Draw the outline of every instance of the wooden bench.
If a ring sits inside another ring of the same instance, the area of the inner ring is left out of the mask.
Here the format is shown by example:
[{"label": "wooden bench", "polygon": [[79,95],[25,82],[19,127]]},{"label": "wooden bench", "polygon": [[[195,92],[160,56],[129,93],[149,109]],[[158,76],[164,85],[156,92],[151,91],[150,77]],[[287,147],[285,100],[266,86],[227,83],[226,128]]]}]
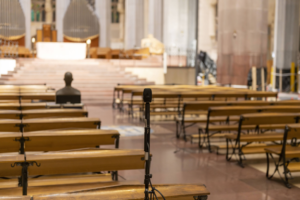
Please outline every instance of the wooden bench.
[{"label": "wooden bench", "polygon": [[42,118],[65,118],[82,117],[86,117],[88,116],[88,112],[86,110],[76,109],[41,109],[39,110],[27,110],[21,111],[21,118],[23,119]]},{"label": "wooden bench", "polygon": [[[299,165],[300,151],[299,142],[297,141],[300,137],[300,125],[298,124],[289,124],[287,125],[286,125],[283,137],[281,138],[282,142],[282,145],[278,147],[266,147],[265,150],[266,155],[267,159],[267,167],[266,176],[269,180],[273,177],[276,172],[280,173],[278,169],[282,167],[284,176],[284,178],[280,177],[286,186],[286,187],[291,188],[291,186],[289,183],[289,174],[291,177],[291,173],[300,171],[300,163]],[[270,157],[274,162],[275,166],[275,170],[274,171],[271,175],[269,174],[270,168]],[[274,159],[274,155],[279,157],[278,161]]]},{"label": "wooden bench", "polygon": [[51,92],[37,93],[31,93],[25,92],[27,93],[0,93],[0,100],[19,100],[20,103],[23,100],[36,100],[51,101],[55,101],[55,93]]},{"label": "wooden bench", "polygon": [[[191,135],[192,139],[199,139],[199,147],[202,147],[201,138],[206,139],[205,144],[206,143],[209,150],[211,153],[211,145],[210,138],[224,138],[226,134],[218,134],[219,132],[224,131],[238,131],[238,124],[224,125],[211,125],[212,122],[225,122],[234,121],[235,123],[241,119],[236,117],[237,116],[248,113],[274,112],[283,112],[283,113],[287,112],[296,113],[300,111],[299,106],[278,106],[272,105],[274,106],[258,106],[254,107],[244,106],[237,106],[217,107],[213,107],[209,108],[208,112],[205,126],[199,128],[199,133]],[[225,121],[224,121],[224,117],[226,117]],[[204,134],[202,137],[202,132]],[[252,125],[247,126],[251,127]],[[212,119],[212,121],[209,120]]]},{"label": "wooden bench", "polygon": [[101,123],[101,121],[97,118],[54,118],[52,119],[26,119],[22,120],[21,129],[23,129],[23,132],[39,131],[44,130],[65,129],[100,129]]},{"label": "wooden bench", "polygon": [[23,119],[42,118],[62,118],[81,117],[87,117],[88,113],[86,110],[72,109],[43,109],[37,110],[25,110],[21,111],[17,110],[0,110],[0,119]]},{"label": "wooden bench", "polygon": [[65,129],[100,129],[101,123],[101,121],[97,118],[55,118],[51,119],[32,119],[16,120],[10,119],[0,120],[0,132],[23,132],[40,131],[44,130]]},{"label": "wooden bench", "polygon": [[91,47],[93,48],[90,48],[90,52],[91,58],[98,58],[111,59],[111,49],[109,48]]},{"label": "wooden bench", "polygon": [[[243,89],[238,89],[222,87],[200,86],[173,85],[172,86],[164,85],[159,86],[159,85],[140,86],[134,85],[132,86],[128,85],[123,86],[119,86],[114,89],[113,107],[115,107],[115,104],[123,104],[124,106],[125,100],[128,104],[132,98],[126,99],[124,98],[125,94],[129,94],[134,91],[138,92],[142,92],[145,87],[152,88],[153,94],[157,93],[168,93],[181,94],[180,99],[187,98],[209,99],[214,100],[218,99],[226,100],[230,99],[235,98],[235,99],[240,98],[247,100],[251,98],[264,97],[264,98],[271,97],[277,97],[277,93],[272,92],[268,92],[254,91]],[[118,96],[116,99],[116,92]],[[141,94],[140,97],[141,100]]]},{"label": "wooden bench", "polygon": [[[132,184],[120,185],[97,188],[93,190],[88,191],[77,191],[75,190],[66,194],[39,195],[33,196],[33,200],[64,200],[68,199],[85,200],[99,199],[122,200],[139,200],[144,199],[145,196],[144,191],[146,186],[139,184],[132,185]],[[199,184],[195,185],[189,184],[183,185],[185,184],[169,184],[165,185],[161,184],[152,185],[156,188],[163,194],[166,199],[171,200],[192,200],[196,199],[203,200],[207,199],[207,198],[210,193],[206,188],[205,185],[201,185]],[[160,196],[157,192],[158,198]]]},{"label": "wooden bench", "polygon": [[[241,115],[239,122],[237,134],[233,135],[226,135],[226,158],[229,162],[235,153],[239,158],[239,165],[243,167],[243,157],[247,154],[260,154],[265,153],[264,148],[269,145],[269,147],[275,147],[282,146],[279,144],[275,141],[282,141],[283,136],[283,132],[280,133],[276,132],[271,132],[265,129],[261,128],[262,125],[268,126],[272,125],[276,125],[278,129],[284,129],[285,124],[289,124],[298,123],[300,118],[300,113],[258,113],[253,114],[247,114]],[[256,132],[249,134],[243,134],[242,131],[244,126],[256,126]],[[229,157],[229,148],[231,145],[232,153]]]},{"label": "wooden bench", "polygon": [[23,134],[20,132],[6,132],[0,134],[0,153],[18,152],[21,154],[32,151],[59,151],[66,150],[87,148],[94,147],[99,147],[103,145],[114,145],[117,149],[119,146],[119,138],[120,134],[115,130],[84,129],[76,130],[50,130],[44,131],[24,132]]},{"label": "wooden bench", "polygon": [[[191,102],[184,102],[182,108],[181,115],[180,115],[175,118],[176,124],[176,137],[179,138],[182,130],[184,133],[186,128],[197,123],[206,123],[208,118],[187,117],[186,114],[189,115],[188,111],[205,111],[209,109],[209,107],[214,107],[235,106],[273,106],[271,105],[278,106],[291,106],[290,108],[286,107],[278,107],[276,108],[280,110],[289,109],[289,111],[294,112],[293,109],[294,111],[295,106],[300,106],[300,101],[296,100],[291,101],[289,100],[285,101],[278,101],[274,102],[262,101],[233,101],[227,102],[229,101],[213,101]],[[220,119],[219,121],[216,117],[213,119],[209,119],[213,122],[225,121],[227,118],[223,121],[224,117],[218,118]],[[186,126],[185,123],[190,123],[190,124]],[[156,106],[151,105],[151,108]],[[272,111],[275,112],[279,112],[277,111]],[[298,108],[295,109],[298,110]]]},{"label": "wooden bench", "polygon": [[20,102],[22,103],[17,102],[13,103],[9,103],[5,102],[7,103],[0,103],[0,110],[25,110],[44,109],[56,109],[60,108],[69,109],[82,109],[84,108],[84,104],[60,104],[42,103],[26,103]]},{"label": "wooden bench", "polygon": [[[100,171],[113,171],[122,170],[143,169],[145,164],[144,157],[144,150],[94,150],[73,151],[67,152],[58,152],[38,153],[22,155],[0,155],[0,177],[7,176],[20,176],[19,183],[23,189],[22,194],[27,196],[28,180],[28,176],[47,175],[73,174],[76,173],[84,173]],[[7,196],[7,192],[11,192],[4,188],[0,193]]]},{"label": "wooden bench", "polygon": [[[194,117],[189,117],[189,118],[185,115],[189,115],[190,110],[191,111],[207,111],[210,107],[214,107],[235,106],[260,106],[271,105],[275,104],[273,102],[261,101],[229,101],[231,102],[223,101],[204,101],[200,102],[184,102],[182,108],[181,114],[179,115],[175,118],[176,124],[176,137],[179,138],[182,130],[185,137],[186,134],[185,131],[186,128],[191,126],[197,123],[206,123],[208,118],[212,122],[216,122],[225,121],[227,120],[227,116],[215,117],[211,119],[208,115],[204,118]],[[190,124],[186,126],[185,123],[190,123]],[[300,100],[298,103],[299,103],[300,106]],[[238,117],[237,120],[239,119]]]}]

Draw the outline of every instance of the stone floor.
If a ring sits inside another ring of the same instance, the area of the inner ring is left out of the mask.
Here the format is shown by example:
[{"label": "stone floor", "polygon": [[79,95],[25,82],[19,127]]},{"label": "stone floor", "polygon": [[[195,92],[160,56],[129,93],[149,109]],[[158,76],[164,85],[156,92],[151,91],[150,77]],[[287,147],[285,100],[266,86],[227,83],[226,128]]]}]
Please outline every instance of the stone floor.
[{"label": "stone floor", "polygon": [[[208,199],[213,200],[285,200],[300,199],[300,189],[295,186],[288,190],[278,179],[272,180],[266,179],[265,174],[262,167],[256,167],[256,165],[246,163],[245,168],[241,168],[234,162],[227,162],[224,155],[217,155],[214,153],[209,153],[205,150],[199,150],[197,144],[193,144],[175,138],[175,123],[167,122],[151,123],[151,127],[154,131],[151,137],[151,152],[153,156],[151,170],[152,175],[153,173],[152,183],[156,184],[165,183],[179,183],[205,184],[211,193]],[[142,127],[145,125],[137,120],[129,119],[127,115],[113,109],[109,106],[97,107],[88,105],[89,117],[100,117],[103,126],[116,125],[133,125]],[[142,136],[120,137],[120,149],[143,149],[143,136]],[[138,180],[143,184],[144,170],[134,170],[130,171],[123,171],[119,173],[121,175],[120,180],[123,178],[127,180]],[[197,131],[196,127],[189,130],[192,133]]]}]

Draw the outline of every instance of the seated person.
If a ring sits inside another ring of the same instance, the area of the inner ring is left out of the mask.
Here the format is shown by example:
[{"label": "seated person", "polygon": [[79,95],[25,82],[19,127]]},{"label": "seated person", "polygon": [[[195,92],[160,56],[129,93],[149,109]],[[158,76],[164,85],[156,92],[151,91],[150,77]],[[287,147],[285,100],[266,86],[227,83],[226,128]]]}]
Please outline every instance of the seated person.
[{"label": "seated person", "polygon": [[56,92],[56,103],[60,104],[69,103],[81,103],[81,95],[80,91],[72,87],[71,84],[73,80],[72,74],[71,72],[67,72],[66,71],[64,80],[66,85],[65,87],[61,89]]}]

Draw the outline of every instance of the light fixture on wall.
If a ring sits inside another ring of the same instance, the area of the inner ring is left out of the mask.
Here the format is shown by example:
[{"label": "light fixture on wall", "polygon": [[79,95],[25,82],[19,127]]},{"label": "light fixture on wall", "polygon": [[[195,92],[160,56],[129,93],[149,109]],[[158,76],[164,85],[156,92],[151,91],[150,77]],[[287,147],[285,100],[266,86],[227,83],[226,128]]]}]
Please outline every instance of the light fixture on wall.
[{"label": "light fixture on wall", "polygon": [[86,42],[87,46],[87,58],[90,58],[90,47],[91,41],[89,38]]},{"label": "light fixture on wall", "polygon": [[32,56],[35,57],[35,44],[36,40],[35,37],[32,37],[31,41],[32,43]]}]

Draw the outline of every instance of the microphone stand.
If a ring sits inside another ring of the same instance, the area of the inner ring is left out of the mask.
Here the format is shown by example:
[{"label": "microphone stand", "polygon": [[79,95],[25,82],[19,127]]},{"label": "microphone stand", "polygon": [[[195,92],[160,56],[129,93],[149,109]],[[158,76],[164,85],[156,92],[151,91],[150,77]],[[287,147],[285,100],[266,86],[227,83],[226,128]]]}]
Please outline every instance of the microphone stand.
[{"label": "microphone stand", "polygon": [[145,200],[149,200],[149,193],[153,193],[151,192],[149,192],[149,186],[151,177],[152,179],[152,174],[150,174],[150,166],[151,162],[150,153],[150,103],[148,102],[146,102],[145,107],[145,123],[144,142],[145,160],[146,161],[145,172],[145,177],[144,181],[145,187]]},{"label": "microphone stand", "polygon": [[[144,142],[144,148],[145,154],[144,158],[146,163],[145,168],[145,177],[144,181],[145,187],[145,200],[151,200],[155,198],[158,199],[157,195],[156,195],[155,191],[159,193],[163,199],[165,199],[163,195],[154,187],[153,187],[151,182],[152,174],[150,174],[151,157],[150,154],[150,103],[152,100],[152,93],[151,89],[144,89],[143,95],[143,99],[145,103],[145,123]],[[151,188],[151,191],[149,191],[149,184]]]}]

